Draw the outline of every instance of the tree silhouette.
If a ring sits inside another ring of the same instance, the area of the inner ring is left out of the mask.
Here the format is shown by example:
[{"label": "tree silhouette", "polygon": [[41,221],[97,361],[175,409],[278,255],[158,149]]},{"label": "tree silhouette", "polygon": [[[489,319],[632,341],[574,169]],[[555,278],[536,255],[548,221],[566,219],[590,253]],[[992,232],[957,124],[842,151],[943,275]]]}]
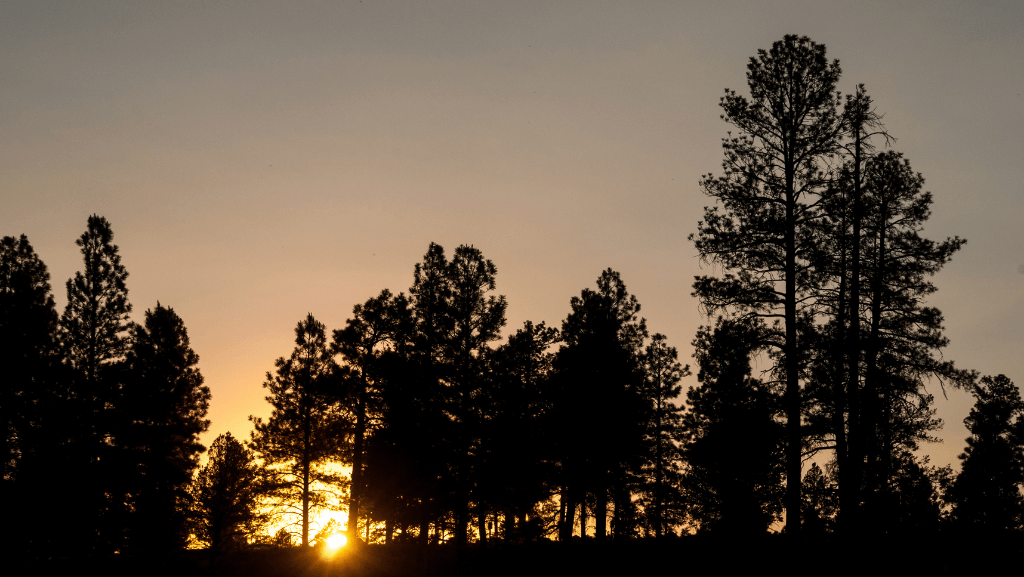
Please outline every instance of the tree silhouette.
[{"label": "tree silhouette", "polygon": [[481,460],[478,477],[478,492],[495,511],[503,514],[504,539],[508,540],[526,537],[526,523],[536,504],[550,497],[550,486],[553,480],[552,455],[546,418],[551,404],[548,385],[554,356],[549,350],[559,339],[558,331],[552,327],[527,322],[490,355],[489,394],[483,408]]},{"label": "tree silhouette", "polygon": [[389,521],[400,529],[403,540],[415,534],[422,543],[427,543],[430,523],[444,514],[440,483],[447,466],[446,447],[443,435],[449,423],[448,418],[440,408],[435,380],[431,379],[420,358],[413,354],[401,343],[396,351],[385,352],[378,360],[376,367],[380,385],[381,407],[380,422],[374,427],[366,444],[364,478],[365,498],[360,505],[370,519]]},{"label": "tree silhouette", "polygon": [[[455,538],[457,544],[466,544],[474,483],[474,468],[479,460],[480,418],[477,401],[484,393],[484,353],[490,343],[499,338],[500,329],[505,323],[506,297],[488,294],[495,290],[496,266],[472,246],[462,245],[457,248],[450,262],[446,260],[443,248],[431,242],[423,263],[416,266],[413,286],[410,290],[417,329],[416,348],[422,364],[436,384],[436,397],[448,421],[440,433],[445,440],[447,469],[441,481],[455,517]],[[475,510],[479,529],[486,512],[480,499]]]},{"label": "tree silhouette", "polygon": [[[131,306],[127,299],[126,279],[129,274],[121,263],[117,245],[112,244],[113,234],[108,220],[93,214],[88,220],[87,231],[76,241],[84,257],[85,270],[67,281],[67,304],[61,319],[66,359],[83,377],[89,386],[97,387],[102,369],[123,358],[127,351]],[[92,393],[94,404],[101,410],[103,402],[102,392],[98,390]]]},{"label": "tree silhouette", "polygon": [[[772,385],[751,377],[751,356],[759,347],[765,329],[756,322],[719,319],[715,327],[702,327],[694,341],[695,357],[700,367],[698,378],[702,385],[687,391],[687,409],[682,418],[682,452],[687,468],[684,481],[689,515],[701,531],[730,534],[763,534],[779,516],[782,504],[783,450],[786,438],[782,426],[776,419],[781,411],[780,400]],[[786,520],[788,532],[793,520]]]},{"label": "tree silhouette", "polygon": [[40,404],[46,396],[48,367],[53,361],[57,321],[47,268],[34,251],[24,234],[17,238],[8,236],[0,239],[0,366],[5,367],[4,387],[0,387],[0,417],[3,429],[3,467],[2,482],[6,486],[18,479],[21,462],[27,453],[34,453],[33,441],[43,415],[39,414]]},{"label": "tree silhouette", "polygon": [[0,488],[8,519],[17,519],[0,548],[22,558],[27,554],[45,556],[50,550],[49,540],[54,536],[45,528],[54,515],[63,514],[60,502],[54,497],[65,474],[61,466],[61,450],[65,426],[64,412],[68,410],[57,395],[59,383],[63,377],[57,344],[57,318],[46,266],[35,252],[25,236],[0,238],[0,366],[5,367],[0,389],[0,424],[3,428],[3,465]]},{"label": "tree silhouette", "polygon": [[[478,471],[484,450],[481,446],[481,407],[487,397],[486,356],[489,351],[489,344],[499,338],[501,329],[505,324],[506,298],[488,293],[495,290],[496,266],[489,260],[484,259],[481,252],[472,246],[462,245],[456,249],[449,267],[449,276],[452,288],[453,342],[452,359],[455,379],[452,400],[455,415],[461,426],[456,429],[456,472],[455,477],[457,496],[456,523],[456,539],[458,543],[463,531],[459,518],[464,499],[474,501],[478,532],[481,543],[486,544],[485,518],[488,513],[486,495],[476,492]],[[462,462],[462,455],[466,455],[466,461]]]},{"label": "tree silhouette", "polygon": [[838,507],[836,488],[825,475],[817,463],[813,463],[802,480],[804,505],[802,513],[803,529],[807,535],[819,535],[832,532]]},{"label": "tree silhouette", "polygon": [[261,529],[266,520],[259,507],[261,492],[261,476],[252,453],[230,434],[219,435],[210,447],[208,464],[201,468],[190,488],[192,504],[192,523],[193,533],[198,542],[207,546],[212,557],[223,551],[234,549],[242,546]]},{"label": "tree silhouette", "polygon": [[128,469],[123,473],[132,479],[131,503],[132,509],[129,544],[133,549],[147,551],[181,549],[187,541],[188,486],[199,463],[199,455],[206,449],[199,443],[199,435],[208,429],[210,421],[205,418],[211,395],[197,366],[200,357],[191,349],[185,325],[172,308],[163,306],[158,302],[156,308],[145,312],[145,325],[133,325],[131,349],[128,354],[124,391],[118,407],[121,421],[116,443],[129,453],[125,456]]},{"label": "tree silhouette", "polygon": [[900,448],[898,452],[887,456],[885,475],[881,479],[881,485],[874,488],[871,496],[874,501],[870,519],[883,527],[872,532],[891,538],[903,538],[934,534],[939,530],[941,515],[939,490],[948,474],[949,467],[939,468],[930,465],[928,456],[917,457],[909,450]]},{"label": "tree silhouette", "polygon": [[[842,526],[852,533],[885,532],[898,524],[877,522],[897,512],[893,505],[899,480],[920,466],[908,456],[940,426],[924,384],[933,377],[942,385],[964,386],[972,380],[972,373],[956,369],[951,361],[942,359],[941,351],[948,342],[943,333],[941,312],[925,305],[925,299],[937,289],[927,278],[937,272],[965,242],[956,237],[937,242],[923,238],[920,233],[930,213],[931,195],[923,190],[923,177],[911,170],[909,162],[896,152],[888,151],[867,156],[861,174],[859,217],[850,198],[851,169],[845,169],[837,183],[840,193],[831,198],[819,231],[818,269],[833,279],[817,299],[829,321],[818,326],[818,341],[810,344],[810,423],[813,438],[820,434],[833,438],[838,468]],[[850,232],[850,221],[861,223],[856,235]],[[827,447],[827,439],[818,438],[811,444]],[[859,266],[844,265],[848,258]]]},{"label": "tree silhouette", "polygon": [[811,354],[809,391],[810,403],[811,447],[827,447],[829,436],[836,455],[832,475],[850,482],[839,482],[843,516],[852,531],[858,524],[863,477],[864,431],[860,425],[863,352],[862,323],[865,316],[859,303],[864,300],[862,247],[864,238],[865,196],[864,166],[876,153],[872,138],[883,137],[887,143],[891,141],[863,85],[858,85],[854,95],[847,95],[844,111],[846,141],[843,146],[842,165],[829,185],[832,191],[823,198],[823,218],[816,221],[817,252],[810,259],[822,278],[833,278],[832,282],[821,282],[817,299],[820,313],[826,320],[818,328],[814,343],[807,347]]},{"label": "tree silhouette", "polygon": [[103,217],[93,215],[88,218],[87,229],[77,241],[84,259],[84,270],[67,281],[67,304],[60,320],[61,336],[65,362],[72,371],[60,394],[69,410],[65,412],[66,462],[61,466],[81,471],[81,480],[71,488],[68,516],[73,519],[70,529],[77,546],[110,552],[118,550],[123,546],[124,530],[129,512],[126,497],[123,454],[115,444],[116,408],[121,392],[121,364],[128,349],[131,305],[128,301],[125,281],[129,273],[122,264],[109,222]]},{"label": "tree silhouette", "polygon": [[352,412],[355,416],[354,423],[351,489],[349,502],[348,539],[354,543],[359,537],[360,506],[366,486],[363,476],[366,440],[369,432],[374,428],[371,421],[380,421],[382,408],[382,383],[377,367],[381,355],[388,351],[394,351],[400,341],[411,332],[412,319],[407,300],[404,295],[393,296],[386,288],[376,297],[354,307],[352,318],[348,320],[345,329],[333,331],[332,350],[340,355],[354,371],[349,398],[352,404]]},{"label": "tree silhouette", "polygon": [[[818,281],[808,261],[815,245],[812,223],[820,217],[820,203],[828,191],[830,157],[838,150],[844,124],[835,87],[840,74],[839,61],[827,62],[824,46],[790,34],[749,60],[747,76],[750,99],[728,90],[722,99],[723,119],[741,132],[722,141],[725,154],[722,177],[706,176],[701,185],[721,206],[708,207],[695,235],[691,236],[703,261],[723,268],[726,274],[721,278],[702,276],[694,283],[695,293],[708,313],[727,308],[744,315],[781,321],[781,325],[769,325],[774,334],[763,342],[778,351],[775,373],[786,382],[784,401],[787,420],[787,482],[786,505],[789,521],[797,521],[801,504],[800,489],[802,451],[799,322],[813,303],[806,300]],[[799,534],[799,523],[790,523],[787,529],[793,537]]]},{"label": "tree silhouette", "polygon": [[646,521],[656,537],[664,536],[667,528],[679,525],[683,519],[678,447],[676,441],[680,434],[681,415],[682,409],[674,401],[681,393],[682,387],[678,382],[684,377],[690,375],[689,366],[683,366],[677,361],[678,353],[674,347],[669,347],[665,336],[659,333],[653,336],[643,355],[645,380],[644,395],[651,407],[647,431],[648,456],[646,498],[644,502]]},{"label": "tree silhouette", "polygon": [[930,213],[931,194],[922,191],[923,179],[898,152],[885,152],[870,160],[866,167],[867,211],[864,228],[870,242],[866,243],[866,282],[868,289],[870,323],[865,350],[865,382],[861,421],[867,435],[863,446],[867,470],[865,483],[869,491],[866,501],[885,484],[889,459],[903,450],[916,450],[918,441],[927,440],[927,433],[939,427],[930,410],[931,396],[924,392],[924,380],[934,377],[957,386],[963,386],[974,378],[971,373],[957,370],[951,361],[942,359],[941,350],[949,343],[942,331],[942,315],[937,309],[925,306],[924,299],[937,289],[927,278],[936,273],[966,241],[957,237],[935,242],[921,237],[920,232]]},{"label": "tree silhouette", "polygon": [[607,268],[597,280],[597,291],[587,288],[570,301],[571,312],[563,322],[561,334],[564,344],[557,353],[554,363],[555,405],[552,410],[559,427],[554,435],[560,455],[561,513],[560,540],[571,538],[575,508],[589,494],[593,495],[597,539],[604,539],[607,532],[607,510],[609,497],[615,502],[613,525],[616,536],[631,536],[637,525],[633,516],[631,494],[642,465],[647,403],[643,396],[642,346],[647,334],[645,319],[638,318],[640,306],[635,296],[628,293],[619,273]]},{"label": "tree silhouette", "polygon": [[973,390],[976,402],[964,422],[971,434],[967,439],[967,446],[960,456],[961,470],[946,494],[946,500],[953,504],[952,518],[963,530],[984,533],[996,533],[1024,528],[1024,498],[1021,493],[1024,488],[1024,404],[1019,389],[1004,375],[983,377]]},{"label": "tree silhouette", "polygon": [[[456,537],[461,544],[465,542],[465,528],[468,521],[468,503],[461,506],[453,502],[469,495],[459,495],[453,479],[457,467],[452,461],[465,462],[466,454],[459,454],[455,437],[458,419],[451,396],[459,394],[453,390],[452,334],[454,330],[454,316],[452,312],[453,288],[448,274],[449,264],[442,247],[431,242],[421,263],[415,264],[413,285],[410,289],[415,328],[408,354],[394,374],[404,373],[408,378],[394,381],[389,394],[389,407],[393,433],[403,429],[406,433],[393,438],[403,446],[401,453],[409,457],[417,476],[418,499],[413,504],[419,515],[419,538],[426,544],[430,524],[458,506],[463,511]],[[404,423],[395,418],[404,414]]]},{"label": "tree silhouette", "polygon": [[251,444],[253,451],[263,463],[270,478],[270,487],[276,500],[300,517],[300,540],[303,547],[309,545],[309,525],[311,511],[330,505],[330,497],[337,497],[344,483],[343,477],[326,467],[331,462],[350,462],[350,453],[347,441],[351,433],[350,415],[342,411],[341,374],[327,345],[324,326],[310,314],[295,327],[296,346],[289,359],[281,357],[275,363],[277,375],[268,374],[263,386],[271,392],[265,399],[274,407],[271,416],[266,422],[260,417],[249,416],[254,425]]}]

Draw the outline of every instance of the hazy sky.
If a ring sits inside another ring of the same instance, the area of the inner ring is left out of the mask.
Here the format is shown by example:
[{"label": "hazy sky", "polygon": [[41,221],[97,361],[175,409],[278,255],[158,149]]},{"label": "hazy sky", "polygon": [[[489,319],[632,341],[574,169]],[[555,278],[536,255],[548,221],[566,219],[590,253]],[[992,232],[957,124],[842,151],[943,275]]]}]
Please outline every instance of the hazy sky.
[{"label": "hazy sky", "polygon": [[[66,303],[64,281],[83,267],[75,241],[94,212],[110,220],[124,261],[136,321],[159,300],[182,316],[213,395],[207,444],[222,432],[248,437],[248,414],[268,415],[261,382],[277,357],[291,354],[296,323],[310,311],[330,329],[342,327],[353,306],[385,289],[408,291],[414,267],[433,240],[451,252],[461,243],[476,245],[498,267],[498,292],[509,297],[507,334],[528,319],[559,326],[571,299],[608,267],[620,271],[653,331],[665,333],[684,361],[692,363],[690,342],[702,321],[689,285],[701,270],[688,237],[709,201],[697,184],[702,174],[719,173],[727,125],[719,119],[718,99],[725,87],[746,93],[746,60],[787,33],[809,36],[841,61],[843,92],[865,83],[896,142],[934,194],[934,210],[924,235],[936,239],[958,234],[969,243],[934,280],[939,289],[930,302],[946,314],[947,356],[963,367],[1024,382],[1024,181],[1021,136],[1024,132],[1024,5],[1019,2],[511,2],[49,2],[0,0],[0,235],[26,234],[49,268],[59,311]],[[950,390],[948,401],[934,385],[946,443],[928,448],[935,463],[955,462],[967,433],[961,423],[973,401],[967,394]]]}]

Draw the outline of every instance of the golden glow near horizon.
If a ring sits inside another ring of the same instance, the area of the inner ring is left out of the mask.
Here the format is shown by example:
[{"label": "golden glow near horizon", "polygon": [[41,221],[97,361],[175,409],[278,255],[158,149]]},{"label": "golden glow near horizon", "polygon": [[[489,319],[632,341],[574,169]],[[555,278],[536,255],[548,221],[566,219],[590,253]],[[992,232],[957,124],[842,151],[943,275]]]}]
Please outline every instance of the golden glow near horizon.
[{"label": "golden glow near horizon", "polygon": [[[347,527],[348,510],[328,510],[310,511],[309,533],[308,537],[311,544],[318,545],[317,536],[326,528],[332,529],[332,534],[344,532]],[[283,528],[292,534],[292,543],[297,544],[301,542],[300,530],[301,526],[301,515],[294,511],[297,507],[286,507],[290,511],[278,514],[274,522],[266,526],[263,537],[272,537]]]}]

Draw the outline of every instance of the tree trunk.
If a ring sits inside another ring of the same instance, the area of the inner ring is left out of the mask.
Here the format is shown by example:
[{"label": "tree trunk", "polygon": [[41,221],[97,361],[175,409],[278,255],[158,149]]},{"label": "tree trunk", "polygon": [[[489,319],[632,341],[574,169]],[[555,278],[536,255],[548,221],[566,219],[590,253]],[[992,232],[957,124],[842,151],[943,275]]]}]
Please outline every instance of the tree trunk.
[{"label": "tree trunk", "polygon": [[661,433],[662,421],[663,401],[661,397],[661,381],[660,374],[657,382],[658,390],[655,435],[656,442],[655,449],[655,483],[653,503],[654,513],[655,537],[660,539],[662,536],[662,513],[661,509],[662,487],[662,442]]},{"label": "tree trunk", "polygon": [[[847,322],[846,314],[847,266],[845,249],[843,249],[840,267],[840,283],[837,300],[837,327],[833,363],[833,406],[831,422],[836,447],[835,449],[838,474],[840,529],[844,531],[852,531],[856,493],[852,488],[855,478],[852,467],[847,431],[847,418],[846,414],[849,404],[846,387],[848,383],[846,369],[848,360],[846,348]],[[850,418],[851,424],[853,418],[851,414]]]},{"label": "tree trunk", "polygon": [[477,516],[477,527],[479,535],[479,543],[481,550],[486,549],[487,545],[486,511],[481,508]]},{"label": "tree trunk", "polygon": [[470,521],[469,516],[468,504],[463,497],[464,492],[460,491],[456,506],[454,526],[455,538],[455,542],[458,547],[463,547],[467,544],[468,536],[468,528]]},{"label": "tree trunk", "polygon": [[607,533],[607,490],[604,477],[599,480],[599,486],[594,490],[595,504],[595,539],[599,542],[604,541]]},{"label": "tree trunk", "polygon": [[311,447],[310,422],[310,417],[308,413],[308,409],[304,409],[305,415],[303,427],[302,485],[302,525],[301,546],[308,547],[309,521],[310,495],[310,453]]},{"label": "tree trunk", "polygon": [[878,397],[879,376],[877,366],[877,358],[881,347],[880,334],[881,308],[884,296],[884,275],[886,243],[886,230],[888,215],[883,201],[878,222],[878,235],[871,307],[871,324],[866,359],[866,379],[864,395],[865,401],[863,425],[864,429],[866,465],[865,472],[865,501],[873,506],[876,486],[875,468],[878,454],[878,444],[877,425],[879,408]]},{"label": "tree trunk", "polygon": [[[365,372],[360,376],[356,410],[356,427],[354,432],[351,486],[349,505],[348,528],[347,526],[348,539],[353,542],[358,539],[358,529],[360,510],[360,502],[363,491],[363,476],[362,471],[364,438],[365,434],[366,392],[367,386]],[[370,361],[367,357],[364,361],[364,367]]]},{"label": "tree trunk", "polygon": [[851,261],[851,275],[850,316],[847,361],[849,365],[849,381],[847,387],[847,396],[849,407],[850,433],[848,467],[848,474],[843,476],[841,486],[846,485],[845,489],[841,489],[841,513],[852,535],[861,533],[860,494],[863,480],[864,444],[863,431],[861,427],[860,378],[861,341],[860,336],[861,223],[862,219],[861,162],[861,143],[862,121],[859,105],[855,111],[854,127],[854,190],[853,239]]},{"label": "tree trunk", "polygon": [[585,495],[580,501],[579,505],[580,529],[580,537],[582,538],[586,537],[587,516],[586,505],[586,500]]},{"label": "tree trunk", "polygon": [[570,487],[563,487],[562,495],[564,500],[560,506],[560,522],[561,527],[560,536],[560,541],[565,542],[570,542],[573,530],[576,504],[575,501],[575,490]]},{"label": "tree trunk", "polygon": [[801,408],[797,335],[796,294],[796,201],[794,187],[794,161],[792,157],[793,142],[786,142],[790,147],[785,159],[786,199],[785,263],[785,289],[784,293],[786,386],[784,400],[787,418],[786,430],[787,434],[786,459],[787,486],[785,499],[786,517],[786,531],[792,541],[800,540],[801,477],[802,453]]}]

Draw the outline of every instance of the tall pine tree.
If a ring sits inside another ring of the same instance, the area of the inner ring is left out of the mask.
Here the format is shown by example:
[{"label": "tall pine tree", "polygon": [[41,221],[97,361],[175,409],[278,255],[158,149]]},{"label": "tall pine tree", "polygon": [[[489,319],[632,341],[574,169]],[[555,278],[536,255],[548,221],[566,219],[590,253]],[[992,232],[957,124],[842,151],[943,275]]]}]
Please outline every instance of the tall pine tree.
[{"label": "tall pine tree", "polygon": [[388,352],[394,352],[411,330],[412,320],[406,297],[402,294],[394,296],[386,288],[376,297],[369,299],[363,304],[355,305],[352,318],[347,321],[345,328],[333,331],[332,351],[341,355],[353,372],[348,399],[354,418],[352,469],[347,532],[349,541],[354,543],[359,537],[359,523],[366,487],[364,471],[367,442],[373,431],[381,426],[382,398],[384,383],[378,366],[381,356]]},{"label": "tall pine tree", "polygon": [[84,268],[67,281],[67,304],[60,320],[62,346],[65,362],[72,371],[72,377],[65,381],[61,394],[66,408],[63,425],[68,429],[64,467],[81,472],[81,479],[71,489],[68,501],[76,545],[105,553],[122,549],[128,510],[122,456],[115,445],[116,415],[115,410],[121,394],[120,364],[128,350],[131,306],[128,300],[126,282],[128,274],[123,264],[109,223],[104,217],[93,215],[88,218],[87,229],[76,242],[83,254]]},{"label": "tall pine tree", "polygon": [[628,291],[618,272],[608,269],[598,277],[597,290],[585,289],[570,301],[571,311],[562,324],[563,345],[555,357],[553,418],[558,420],[552,441],[559,450],[561,495],[560,540],[571,538],[576,505],[585,502],[588,493],[593,496],[597,539],[603,540],[608,532],[607,519],[609,500],[614,502],[613,531],[618,538],[632,536],[637,525],[631,498],[642,464],[647,405],[643,395],[642,347],[647,334],[646,321],[639,317],[640,303]]},{"label": "tall pine tree", "polygon": [[27,238],[22,234],[20,238],[4,237],[0,240],[0,366],[5,367],[4,385],[0,389],[0,424],[3,428],[3,466],[2,481],[5,487],[18,478],[22,459],[34,451],[34,438],[43,415],[39,412],[46,396],[47,380],[54,354],[57,319],[46,266],[34,251]]},{"label": "tall pine tree", "polygon": [[795,538],[799,533],[801,463],[803,445],[801,383],[801,350],[807,348],[798,339],[813,301],[808,299],[820,280],[813,273],[810,261],[817,241],[811,231],[820,214],[820,203],[829,190],[829,161],[838,150],[845,125],[835,87],[841,73],[838,61],[828,62],[824,47],[807,38],[788,35],[751,59],[746,69],[750,98],[728,90],[721,101],[722,118],[740,132],[723,140],[724,156],[722,177],[706,176],[702,183],[705,192],[719,203],[707,209],[695,235],[691,235],[702,261],[723,268],[724,277],[700,276],[694,284],[695,294],[709,314],[724,309],[745,316],[782,321],[770,327],[775,334],[763,343],[777,352],[775,372],[786,384],[784,398],[787,427],[786,471],[787,485],[786,502],[788,533]]},{"label": "tall pine tree", "polygon": [[275,363],[276,376],[268,372],[264,386],[270,393],[266,398],[273,408],[270,418],[265,421],[261,417],[249,416],[254,425],[251,447],[266,468],[275,500],[287,513],[298,517],[301,546],[308,546],[311,515],[318,509],[337,504],[345,479],[327,466],[337,462],[350,462],[351,457],[348,443],[351,433],[351,415],[343,410],[341,375],[327,344],[324,326],[310,314],[295,327],[295,348],[289,358],[280,357]]},{"label": "tall pine tree", "polygon": [[3,467],[0,479],[0,497],[6,505],[8,518],[21,520],[16,524],[8,524],[0,548],[22,558],[47,552],[52,534],[46,528],[52,516],[61,513],[61,505],[52,489],[66,473],[55,459],[59,440],[61,402],[56,396],[56,385],[62,375],[56,343],[57,318],[46,267],[25,236],[0,238],[0,366],[5,367],[0,383],[0,425],[3,429]]},{"label": "tall pine tree", "polygon": [[207,430],[210,422],[206,418],[211,394],[197,366],[200,357],[191,349],[185,324],[172,308],[163,306],[158,302],[155,309],[145,311],[145,324],[133,326],[131,348],[127,356],[124,389],[118,408],[119,418],[117,445],[127,453],[124,457],[128,466],[125,474],[130,476],[132,512],[128,538],[129,548],[144,551],[175,550],[185,546],[187,538],[188,488],[204,448],[199,441],[199,435]]},{"label": "tall pine tree", "polygon": [[643,359],[645,379],[644,395],[651,406],[647,426],[647,449],[645,514],[647,525],[656,537],[660,538],[682,522],[683,514],[679,462],[679,451],[677,440],[680,435],[680,429],[682,408],[674,401],[683,391],[679,381],[690,374],[689,366],[682,366],[678,361],[678,353],[674,347],[669,347],[665,336],[657,332],[646,347]]}]

